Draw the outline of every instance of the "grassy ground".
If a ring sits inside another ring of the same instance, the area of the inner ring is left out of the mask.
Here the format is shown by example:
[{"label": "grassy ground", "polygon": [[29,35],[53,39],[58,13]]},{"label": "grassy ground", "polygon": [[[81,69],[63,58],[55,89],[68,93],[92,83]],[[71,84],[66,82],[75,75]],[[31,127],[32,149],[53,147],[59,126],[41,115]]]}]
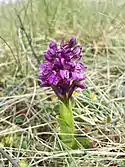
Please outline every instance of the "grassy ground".
[{"label": "grassy ground", "polygon": [[[123,1],[109,0],[100,0],[95,1],[87,0],[36,0],[30,0],[23,3],[24,4],[6,5],[0,6],[0,145],[16,159],[19,160],[22,167],[72,167],[113,167],[117,166],[124,167],[125,165],[125,101],[125,11],[125,6]],[[76,102],[73,108],[76,128],[81,131],[81,135],[86,136],[94,143],[93,147],[90,145],[86,150],[83,146],[78,150],[67,150],[63,145],[58,136],[58,126],[56,117],[59,113],[58,108],[58,101],[53,93],[51,89],[41,88],[39,82],[39,61],[43,61],[43,54],[46,50],[49,42],[54,39],[58,41],[71,38],[72,36],[76,36],[79,42],[83,45],[84,63],[88,66],[86,83],[88,86],[88,90],[79,93],[79,95],[73,95]],[[6,159],[1,156],[0,161],[0,166],[12,167]]]}]

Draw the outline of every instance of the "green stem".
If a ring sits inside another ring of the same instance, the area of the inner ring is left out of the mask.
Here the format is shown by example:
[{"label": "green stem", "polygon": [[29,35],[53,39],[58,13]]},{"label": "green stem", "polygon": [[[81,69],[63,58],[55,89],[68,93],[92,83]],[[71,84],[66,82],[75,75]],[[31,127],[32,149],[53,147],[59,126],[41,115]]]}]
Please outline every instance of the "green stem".
[{"label": "green stem", "polygon": [[72,148],[74,144],[75,140],[74,142],[74,131],[75,133],[74,120],[72,110],[71,102],[68,100],[64,102],[61,102],[60,107],[60,115],[58,119],[60,127],[60,131],[61,135],[60,136],[62,140],[68,147]]}]

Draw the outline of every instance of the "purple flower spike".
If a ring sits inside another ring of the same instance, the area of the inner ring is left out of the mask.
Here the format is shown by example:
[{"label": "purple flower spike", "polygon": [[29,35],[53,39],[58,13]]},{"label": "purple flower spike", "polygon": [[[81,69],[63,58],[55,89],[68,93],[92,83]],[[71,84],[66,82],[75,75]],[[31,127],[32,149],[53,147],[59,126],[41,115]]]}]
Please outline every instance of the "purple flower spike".
[{"label": "purple flower spike", "polygon": [[78,88],[85,89],[86,87],[83,82],[86,78],[85,72],[86,68],[86,66],[80,61],[82,54],[82,48],[80,45],[76,45],[76,38],[71,38],[69,42],[67,43],[66,43],[62,40],[60,44],[60,47],[57,47],[57,44],[53,41],[51,42],[47,51],[44,55],[45,59],[45,62],[40,64],[40,75],[41,85],[47,87],[52,87],[52,88],[56,94],[62,101],[71,98],[73,92]]}]

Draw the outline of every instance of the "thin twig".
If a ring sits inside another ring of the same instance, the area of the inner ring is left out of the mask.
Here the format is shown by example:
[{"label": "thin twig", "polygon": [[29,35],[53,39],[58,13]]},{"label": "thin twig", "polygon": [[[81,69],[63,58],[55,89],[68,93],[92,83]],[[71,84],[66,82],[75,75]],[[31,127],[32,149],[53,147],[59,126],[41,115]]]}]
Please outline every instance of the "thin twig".
[{"label": "thin twig", "polygon": [[11,47],[7,42],[1,35],[0,38],[7,46],[10,50],[14,58],[16,63],[17,63],[17,59],[16,56],[13,51]]},{"label": "thin twig", "polygon": [[38,59],[37,55],[34,50],[32,43],[32,39],[30,35],[27,33],[22,21],[22,20],[19,14],[17,12],[17,16],[20,24],[20,28],[24,33],[27,39],[29,45],[34,56],[37,61],[38,64],[40,64],[40,60]]},{"label": "thin twig", "polygon": [[1,147],[0,149],[0,153],[10,161],[13,166],[14,167],[20,167],[19,163],[18,165],[16,161],[11,158],[9,154],[7,154]]}]

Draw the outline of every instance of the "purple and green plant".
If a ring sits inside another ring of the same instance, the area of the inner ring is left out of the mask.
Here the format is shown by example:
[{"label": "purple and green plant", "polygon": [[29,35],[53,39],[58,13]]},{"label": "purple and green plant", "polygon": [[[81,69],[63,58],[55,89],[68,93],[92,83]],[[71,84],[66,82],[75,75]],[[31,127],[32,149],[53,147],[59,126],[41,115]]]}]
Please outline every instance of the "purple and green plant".
[{"label": "purple and green plant", "polygon": [[64,40],[61,41],[60,46],[57,46],[56,42],[53,41],[51,42],[47,51],[44,55],[45,59],[45,62],[40,64],[40,75],[41,85],[44,87],[51,87],[59,99],[60,101],[60,114],[58,118],[58,120],[60,128],[60,135],[61,139],[68,147],[73,148],[75,145],[75,136],[74,138],[75,130],[74,119],[72,109],[72,104],[71,100],[73,92],[78,88],[85,89],[86,89],[86,86],[83,81],[87,78],[86,77],[85,71],[87,67],[85,66],[81,60],[82,56],[82,46],[77,44],[76,39],[77,38],[71,38],[69,42],[66,43]]}]

